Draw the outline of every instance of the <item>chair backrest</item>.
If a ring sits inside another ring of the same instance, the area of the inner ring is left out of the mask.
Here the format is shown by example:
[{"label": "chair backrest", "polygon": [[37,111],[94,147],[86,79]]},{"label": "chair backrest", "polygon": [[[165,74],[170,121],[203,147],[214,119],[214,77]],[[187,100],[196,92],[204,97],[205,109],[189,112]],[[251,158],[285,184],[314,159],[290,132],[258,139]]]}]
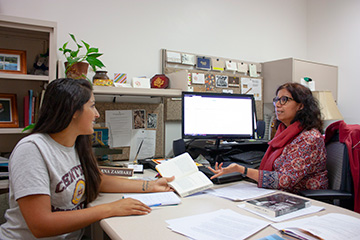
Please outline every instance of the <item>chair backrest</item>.
[{"label": "chair backrest", "polygon": [[328,142],[326,146],[327,154],[327,165],[329,184],[329,188],[332,189],[336,190],[340,190],[342,178],[343,168],[344,152],[345,148],[345,144],[341,143],[340,142],[335,140],[335,141]]},{"label": "chair backrest", "polygon": [[[326,145],[327,155],[327,165],[329,184],[329,189],[338,190],[346,192],[353,194],[354,190],[353,189],[353,181],[351,173],[348,152],[346,144],[339,142],[339,136],[337,132],[332,138]],[[354,199],[353,198],[349,199],[342,199],[336,204],[342,207],[347,208],[352,210],[354,205]]]}]

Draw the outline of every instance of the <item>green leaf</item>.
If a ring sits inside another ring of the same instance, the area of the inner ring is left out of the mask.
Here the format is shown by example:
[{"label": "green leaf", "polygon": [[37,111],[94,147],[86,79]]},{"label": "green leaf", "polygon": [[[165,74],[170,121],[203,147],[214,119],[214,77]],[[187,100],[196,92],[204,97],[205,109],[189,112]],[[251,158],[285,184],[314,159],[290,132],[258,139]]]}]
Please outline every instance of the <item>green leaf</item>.
[{"label": "green leaf", "polygon": [[101,68],[106,66],[100,61],[101,60],[94,58],[90,57],[86,59],[86,60],[92,68],[94,71],[94,72],[96,71],[96,67]]},{"label": "green leaf", "polygon": [[90,58],[88,57],[93,58],[97,58],[103,55],[102,53],[92,53],[87,55],[89,56],[86,58]]},{"label": "green leaf", "polygon": [[33,129],[35,127],[35,123],[33,123],[29,125],[22,130],[22,132],[26,132],[25,131]]},{"label": "green leaf", "polygon": [[63,54],[69,53],[73,52],[69,49],[64,49],[63,52]]},{"label": "green leaf", "polygon": [[77,43],[77,42],[74,35],[70,33],[69,34],[75,43]]},{"label": "green leaf", "polygon": [[85,46],[88,51],[90,47],[90,45],[85,42],[82,40],[81,40]]},{"label": "green leaf", "polygon": [[96,53],[99,51],[98,48],[89,48],[88,50],[88,54],[89,53],[97,52]]}]

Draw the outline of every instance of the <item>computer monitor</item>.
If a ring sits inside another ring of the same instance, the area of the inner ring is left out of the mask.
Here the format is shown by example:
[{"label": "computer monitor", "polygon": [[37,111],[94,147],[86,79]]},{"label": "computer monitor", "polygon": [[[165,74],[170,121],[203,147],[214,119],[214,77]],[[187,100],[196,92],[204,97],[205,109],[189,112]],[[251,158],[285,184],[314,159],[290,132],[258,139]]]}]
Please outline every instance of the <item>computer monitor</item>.
[{"label": "computer monitor", "polygon": [[253,96],[254,95],[201,92],[182,92],[182,139],[216,139],[218,144],[221,139],[225,140],[234,139],[250,139],[255,138],[255,104]]}]

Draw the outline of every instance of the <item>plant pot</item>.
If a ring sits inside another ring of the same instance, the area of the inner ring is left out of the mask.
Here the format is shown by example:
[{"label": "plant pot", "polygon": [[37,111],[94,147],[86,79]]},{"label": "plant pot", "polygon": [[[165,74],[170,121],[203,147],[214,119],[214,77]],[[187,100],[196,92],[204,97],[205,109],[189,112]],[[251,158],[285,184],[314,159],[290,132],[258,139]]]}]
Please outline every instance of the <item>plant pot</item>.
[{"label": "plant pot", "polygon": [[76,63],[73,65],[68,69],[67,69],[68,63],[69,62],[65,62],[65,68],[68,71],[65,71],[66,75],[67,78],[78,79],[86,79],[89,65],[87,62],[80,62]]}]

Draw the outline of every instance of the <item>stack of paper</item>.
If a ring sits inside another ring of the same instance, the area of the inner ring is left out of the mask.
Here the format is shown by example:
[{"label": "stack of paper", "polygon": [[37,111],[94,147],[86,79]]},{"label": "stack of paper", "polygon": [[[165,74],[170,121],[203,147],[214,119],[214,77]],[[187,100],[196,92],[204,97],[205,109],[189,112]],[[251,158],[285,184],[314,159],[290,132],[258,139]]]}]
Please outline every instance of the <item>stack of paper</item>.
[{"label": "stack of paper", "polygon": [[[346,215],[342,214],[334,213],[330,213],[325,215],[319,216],[314,216],[293,221],[281,223],[272,224],[273,227],[279,230],[283,230],[284,234],[292,234],[299,235],[304,238],[309,239],[315,236],[315,239],[340,240],[344,239],[351,240],[359,239],[360,233],[360,219]],[[307,233],[311,233],[310,235]]]},{"label": "stack of paper", "polygon": [[235,201],[240,201],[244,200],[258,197],[275,192],[274,190],[265,189],[263,188],[259,188],[254,184],[245,183],[241,182],[241,183],[225,187],[215,189],[207,190],[206,193],[225,198]]},{"label": "stack of paper", "polygon": [[269,222],[264,221],[254,218],[242,215],[229,209],[223,209],[212,212],[180,218],[165,221],[170,225],[168,227],[174,231],[184,235],[192,239],[202,240],[235,239],[244,239],[259,231],[269,225]]}]

